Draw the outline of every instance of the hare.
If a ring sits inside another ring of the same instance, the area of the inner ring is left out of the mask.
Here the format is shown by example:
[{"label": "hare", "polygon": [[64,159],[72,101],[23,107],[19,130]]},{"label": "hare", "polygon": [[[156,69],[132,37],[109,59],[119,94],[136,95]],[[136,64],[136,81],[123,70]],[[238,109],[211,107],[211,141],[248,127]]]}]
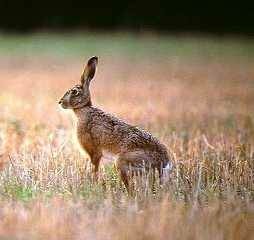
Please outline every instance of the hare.
[{"label": "hare", "polygon": [[121,178],[128,191],[129,186],[130,168],[134,170],[148,169],[159,170],[160,183],[161,182],[163,169],[170,169],[172,165],[168,155],[166,147],[162,144],[154,137],[149,133],[125,122],[97,108],[92,105],[91,97],[89,87],[91,81],[95,74],[98,62],[98,58],[95,56],[88,60],[88,62],[81,76],[81,80],[80,84],[76,85],[71,89],[66,92],[59,102],[62,108],[73,110],[78,120],[77,127],[77,135],[80,145],[88,154],[94,167],[94,173],[97,174],[101,158],[104,150],[110,152],[118,157],[116,163],[117,168],[120,173]]}]

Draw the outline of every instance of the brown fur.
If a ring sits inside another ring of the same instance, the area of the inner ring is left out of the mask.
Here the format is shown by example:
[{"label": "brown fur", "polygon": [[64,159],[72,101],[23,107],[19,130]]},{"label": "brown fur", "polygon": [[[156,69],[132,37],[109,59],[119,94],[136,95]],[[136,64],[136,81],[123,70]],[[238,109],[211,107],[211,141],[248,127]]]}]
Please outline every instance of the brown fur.
[{"label": "brown fur", "polygon": [[169,164],[169,159],[166,147],[162,144],[154,137],[150,133],[128,124],[123,121],[92,106],[89,87],[90,82],[95,73],[98,61],[98,57],[92,57],[88,62],[81,77],[81,85],[77,85],[73,88],[65,93],[59,103],[64,108],[68,108],[73,109],[78,119],[77,132],[78,139],[81,145],[89,155],[94,166],[95,173],[97,173],[100,161],[104,149],[118,156],[117,162],[117,166],[120,172],[121,177],[127,188],[129,187],[128,180],[129,167],[135,170],[146,169],[158,169],[160,178],[162,175],[162,169]]}]

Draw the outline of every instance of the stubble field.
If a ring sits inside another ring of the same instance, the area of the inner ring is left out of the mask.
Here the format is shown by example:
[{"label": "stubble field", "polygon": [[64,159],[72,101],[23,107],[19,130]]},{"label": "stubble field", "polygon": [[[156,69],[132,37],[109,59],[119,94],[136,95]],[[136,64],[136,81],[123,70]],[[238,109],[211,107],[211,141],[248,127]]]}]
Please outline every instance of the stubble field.
[{"label": "stubble field", "polygon": [[[168,239],[253,239],[254,233],[254,52],[254,42],[248,39],[179,36],[175,37],[151,35],[71,33],[67,34],[53,34],[41,33],[27,36],[11,35],[0,35],[0,42],[0,190],[0,239]],[[60,109],[57,103],[66,90],[78,82],[85,62],[92,55],[99,55],[99,65],[96,77],[91,84],[91,91],[93,104],[133,124],[148,130],[157,137],[168,147],[174,166],[170,179],[161,187],[157,182],[154,192],[149,185],[149,179],[144,177],[132,179],[136,189],[135,194],[129,197],[114,168],[114,161],[107,156],[102,161],[98,182],[94,182],[88,157],[80,153],[75,136],[75,119],[70,111]]]}]

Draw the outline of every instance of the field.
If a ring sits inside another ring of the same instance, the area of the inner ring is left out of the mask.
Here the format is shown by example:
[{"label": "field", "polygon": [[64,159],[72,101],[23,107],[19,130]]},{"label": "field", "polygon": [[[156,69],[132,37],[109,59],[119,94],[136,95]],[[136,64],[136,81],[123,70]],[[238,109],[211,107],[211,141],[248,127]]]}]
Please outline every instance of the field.
[{"label": "field", "polygon": [[[254,41],[249,39],[241,39],[234,37],[189,36],[185,35],[171,36],[162,36],[154,34],[64,33],[58,34],[41,33],[30,35],[0,35],[0,215],[0,239],[8,240],[61,239],[136,239],[140,240],[165,239],[203,239],[224,240],[253,239],[254,231]],[[93,104],[133,124],[148,130],[157,137],[168,147],[174,166],[170,179],[161,187],[157,182],[153,192],[148,178],[144,177],[134,178],[135,191],[134,195],[128,195],[118,176],[113,161],[107,156],[102,160],[98,183],[93,180],[88,157],[80,152],[75,136],[75,119],[71,111],[60,109],[57,103],[66,90],[78,83],[85,61],[92,55],[99,55],[99,65],[96,77],[91,84]]]}]

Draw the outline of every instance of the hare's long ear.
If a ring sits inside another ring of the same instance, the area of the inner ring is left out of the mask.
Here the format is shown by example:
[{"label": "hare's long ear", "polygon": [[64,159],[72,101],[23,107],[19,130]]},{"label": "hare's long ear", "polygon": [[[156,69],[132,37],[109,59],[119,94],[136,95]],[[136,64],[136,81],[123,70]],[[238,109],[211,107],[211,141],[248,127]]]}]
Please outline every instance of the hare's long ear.
[{"label": "hare's long ear", "polygon": [[90,83],[90,82],[94,76],[96,71],[96,69],[98,62],[98,57],[94,56],[95,57],[91,57],[88,61],[86,66],[81,76],[81,82],[82,86],[86,86],[88,87]]}]

